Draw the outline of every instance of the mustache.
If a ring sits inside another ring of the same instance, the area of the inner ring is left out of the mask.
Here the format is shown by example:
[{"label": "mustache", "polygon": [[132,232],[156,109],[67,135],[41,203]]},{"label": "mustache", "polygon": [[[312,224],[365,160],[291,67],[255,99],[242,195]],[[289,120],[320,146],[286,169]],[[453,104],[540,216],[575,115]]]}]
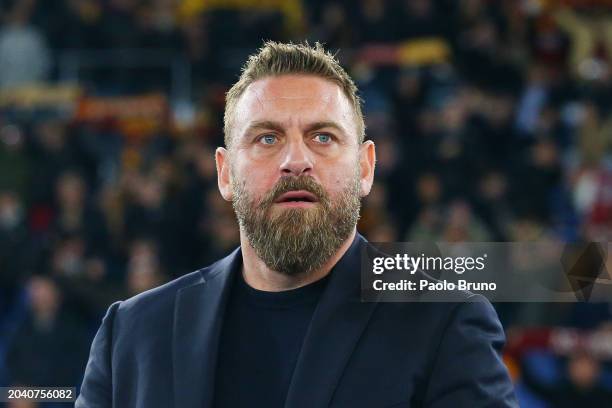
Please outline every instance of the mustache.
[{"label": "mustache", "polygon": [[281,195],[291,191],[302,190],[306,191],[314,195],[321,204],[326,205],[329,201],[328,195],[322,186],[311,176],[285,176],[280,179],[269,192],[265,195],[260,204],[259,207],[265,209],[269,208]]}]

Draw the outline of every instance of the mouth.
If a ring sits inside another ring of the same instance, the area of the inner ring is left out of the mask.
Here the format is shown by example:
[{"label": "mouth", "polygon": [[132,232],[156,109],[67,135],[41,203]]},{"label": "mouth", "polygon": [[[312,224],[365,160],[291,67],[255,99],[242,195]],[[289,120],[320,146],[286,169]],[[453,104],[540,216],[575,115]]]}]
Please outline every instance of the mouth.
[{"label": "mouth", "polygon": [[318,201],[317,197],[313,194],[307,191],[303,190],[299,190],[295,191],[290,191],[283,194],[277,198],[274,203],[280,205],[287,207],[307,207],[315,205]]}]

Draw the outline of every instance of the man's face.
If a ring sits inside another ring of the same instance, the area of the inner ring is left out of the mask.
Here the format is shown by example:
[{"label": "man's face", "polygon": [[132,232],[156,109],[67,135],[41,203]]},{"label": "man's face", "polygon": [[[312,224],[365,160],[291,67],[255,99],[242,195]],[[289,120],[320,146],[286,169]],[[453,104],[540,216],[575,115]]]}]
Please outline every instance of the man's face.
[{"label": "man's face", "polygon": [[307,273],[321,266],[333,255],[354,230],[359,214],[360,198],[368,193],[372,183],[374,163],[374,145],[370,142],[359,144],[354,112],[348,99],[336,84],[321,78],[305,75],[287,75],[258,80],[247,88],[235,107],[230,151],[219,148],[216,154],[220,189],[224,199],[232,201],[242,230],[261,259],[273,270],[287,274]]}]

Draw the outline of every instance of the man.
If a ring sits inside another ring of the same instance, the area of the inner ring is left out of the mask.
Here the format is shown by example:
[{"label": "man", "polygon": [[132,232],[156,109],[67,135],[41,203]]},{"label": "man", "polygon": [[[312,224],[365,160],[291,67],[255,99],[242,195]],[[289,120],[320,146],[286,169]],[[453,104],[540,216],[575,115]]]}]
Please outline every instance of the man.
[{"label": "man", "polygon": [[491,305],[480,296],[460,303],[368,303],[360,301],[359,253],[366,240],[356,232],[361,197],[368,195],[373,181],[375,158],[374,143],[364,140],[364,124],[356,87],[337,61],[319,45],[313,46],[269,42],[245,64],[240,80],[228,91],[225,118],[225,147],[216,151],[219,190],[224,198],[232,202],[240,225],[240,247],[217,263],[110,307],[94,340],[77,407],[292,407],[517,407],[508,375],[498,354],[504,342],[503,330]]}]

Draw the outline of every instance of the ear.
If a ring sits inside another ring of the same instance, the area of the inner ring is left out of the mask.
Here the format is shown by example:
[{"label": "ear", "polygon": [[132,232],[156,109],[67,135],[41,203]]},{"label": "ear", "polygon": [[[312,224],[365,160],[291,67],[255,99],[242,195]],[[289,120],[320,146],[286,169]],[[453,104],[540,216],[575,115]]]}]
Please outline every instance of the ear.
[{"label": "ear", "polygon": [[376,158],[375,146],[373,141],[369,140],[361,144],[359,153],[360,169],[360,194],[362,198],[368,195],[371,189],[373,183]]},{"label": "ear", "polygon": [[219,190],[223,198],[227,201],[231,201],[233,197],[232,196],[232,192],[230,174],[230,155],[228,150],[222,147],[218,147],[215,152],[215,157],[217,173],[218,185]]}]

